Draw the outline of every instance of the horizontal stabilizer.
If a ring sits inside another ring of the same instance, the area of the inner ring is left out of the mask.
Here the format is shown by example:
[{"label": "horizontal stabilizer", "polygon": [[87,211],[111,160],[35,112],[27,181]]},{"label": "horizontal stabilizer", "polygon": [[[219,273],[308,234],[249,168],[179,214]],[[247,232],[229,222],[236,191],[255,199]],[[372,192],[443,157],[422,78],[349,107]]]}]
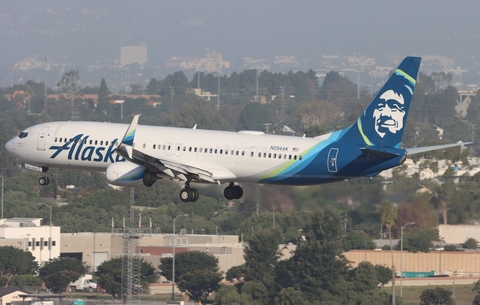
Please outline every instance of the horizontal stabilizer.
[{"label": "horizontal stabilizer", "polygon": [[361,148],[362,154],[366,156],[370,159],[372,158],[377,159],[390,159],[399,156],[399,154],[385,151],[368,148]]},{"label": "horizontal stabilizer", "polygon": [[439,145],[422,147],[408,148],[406,150],[409,156],[410,155],[436,150],[449,148],[461,146],[471,144],[474,142],[458,142],[456,143]]}]

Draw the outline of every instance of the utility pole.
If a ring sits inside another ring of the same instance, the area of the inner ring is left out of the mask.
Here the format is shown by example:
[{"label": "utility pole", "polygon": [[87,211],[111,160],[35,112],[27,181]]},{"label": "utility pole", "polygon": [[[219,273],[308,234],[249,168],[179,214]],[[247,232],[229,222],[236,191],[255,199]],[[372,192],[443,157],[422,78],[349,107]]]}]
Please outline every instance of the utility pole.
[{"label": "utility pole", "polygon": [[171,108],[170,110],[172,116],[173,113],[173,97],[175,94],[174,86],[170,86],[169,88],[171,100]]},{"label": "utility pole", "polygon": [[284,102],[285,90],[285,86],[280,86],[281,96],[282,96],[281,111],[281,121],[284,122],[284,117],[285,107]]},{"label": "utility pole", "polygon": [[269,125],[270,127],[271,123],[265,123],[262,125],[265,125],[266,129],[266,134],[270,133],[269,132]]}]

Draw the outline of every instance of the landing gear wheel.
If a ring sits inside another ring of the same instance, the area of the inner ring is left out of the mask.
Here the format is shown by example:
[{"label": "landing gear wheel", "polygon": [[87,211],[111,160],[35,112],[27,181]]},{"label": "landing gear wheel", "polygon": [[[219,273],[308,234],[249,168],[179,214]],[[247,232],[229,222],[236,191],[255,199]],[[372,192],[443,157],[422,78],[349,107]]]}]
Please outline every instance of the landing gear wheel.
[{"label": "landing gear wheel", "polygon": [[50,180],[47,174],[49,168],[47,167],[41,167],[43,175],[44,176],[39,179],[39,184],[43,186],[44,185],[48,185],[50,182]]},{"label": "landing gear wheel", "polygon": [[190,190],[192,193],[192,197],[190,201],[191,202],[196,202],[199,198],[199,191],[197,189],[193,188],[190,189]]},{"label": "landing gear wheel", "polygon": [[50,182],[50,178],[49,180],[48,176],[44,176],[40,178],[39,179],[39,184],[43,186],[44,185],[48,185]]},{"label": "landing gear wheel", "polygon": [[180,198],[182,202],[187,202],[191,201],[191,198],[193,198],[193,193],[190,188],[185,188],[180,191]]}]

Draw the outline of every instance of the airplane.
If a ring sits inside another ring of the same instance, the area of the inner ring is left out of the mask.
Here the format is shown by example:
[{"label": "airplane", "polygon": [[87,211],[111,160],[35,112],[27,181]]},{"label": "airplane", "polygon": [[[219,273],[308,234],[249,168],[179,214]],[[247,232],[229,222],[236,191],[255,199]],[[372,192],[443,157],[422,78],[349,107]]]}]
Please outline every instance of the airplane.
[{"label": "airplane", "polygon": [[5,144],[6,150],[24,162],[27,168],[41,168],[43,175],[39,180],[39,185],[48,185],[50,180],[47,173],[50,167],[105,172],[106,180],[113,185],[128,187],[152,186],[157,180],[168,179],[181,182],[184,186],[179,195],[182,202],[196,202],[200,194],[190,183],[228,184],[224,190],[224,197],[229,200],[242,198],[243,194],[241,183],[246,182],[283,185],[313,185],[346,180],[359,177],[372,177],[387,169],[402,165],[408,155],[467,144],[462,142],[450,144],[402,149],[400,145],[421,61],[420,57],[406,57],[400,64],[358,119],[350,127],[316,137],[301,137],[272,135],[257,131],[241,131],[235,132],[204,130],[194,128],[180,128],[138,125],[139,115],[135,115],[129,125],[125,124],[94,122],[48,122],[29,127]]}]

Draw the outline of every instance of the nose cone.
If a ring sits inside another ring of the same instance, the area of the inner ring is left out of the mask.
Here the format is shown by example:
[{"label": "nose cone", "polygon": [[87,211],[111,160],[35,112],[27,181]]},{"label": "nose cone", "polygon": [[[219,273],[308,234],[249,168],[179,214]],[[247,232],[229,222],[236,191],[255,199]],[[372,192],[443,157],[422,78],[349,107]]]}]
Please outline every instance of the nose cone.
[{"label": "nose cone", "polygon": [[5,144],[5,147],[6,151],[12,154],[14,154],[15,148],[15,138],[14,138],[10,140]]}]

